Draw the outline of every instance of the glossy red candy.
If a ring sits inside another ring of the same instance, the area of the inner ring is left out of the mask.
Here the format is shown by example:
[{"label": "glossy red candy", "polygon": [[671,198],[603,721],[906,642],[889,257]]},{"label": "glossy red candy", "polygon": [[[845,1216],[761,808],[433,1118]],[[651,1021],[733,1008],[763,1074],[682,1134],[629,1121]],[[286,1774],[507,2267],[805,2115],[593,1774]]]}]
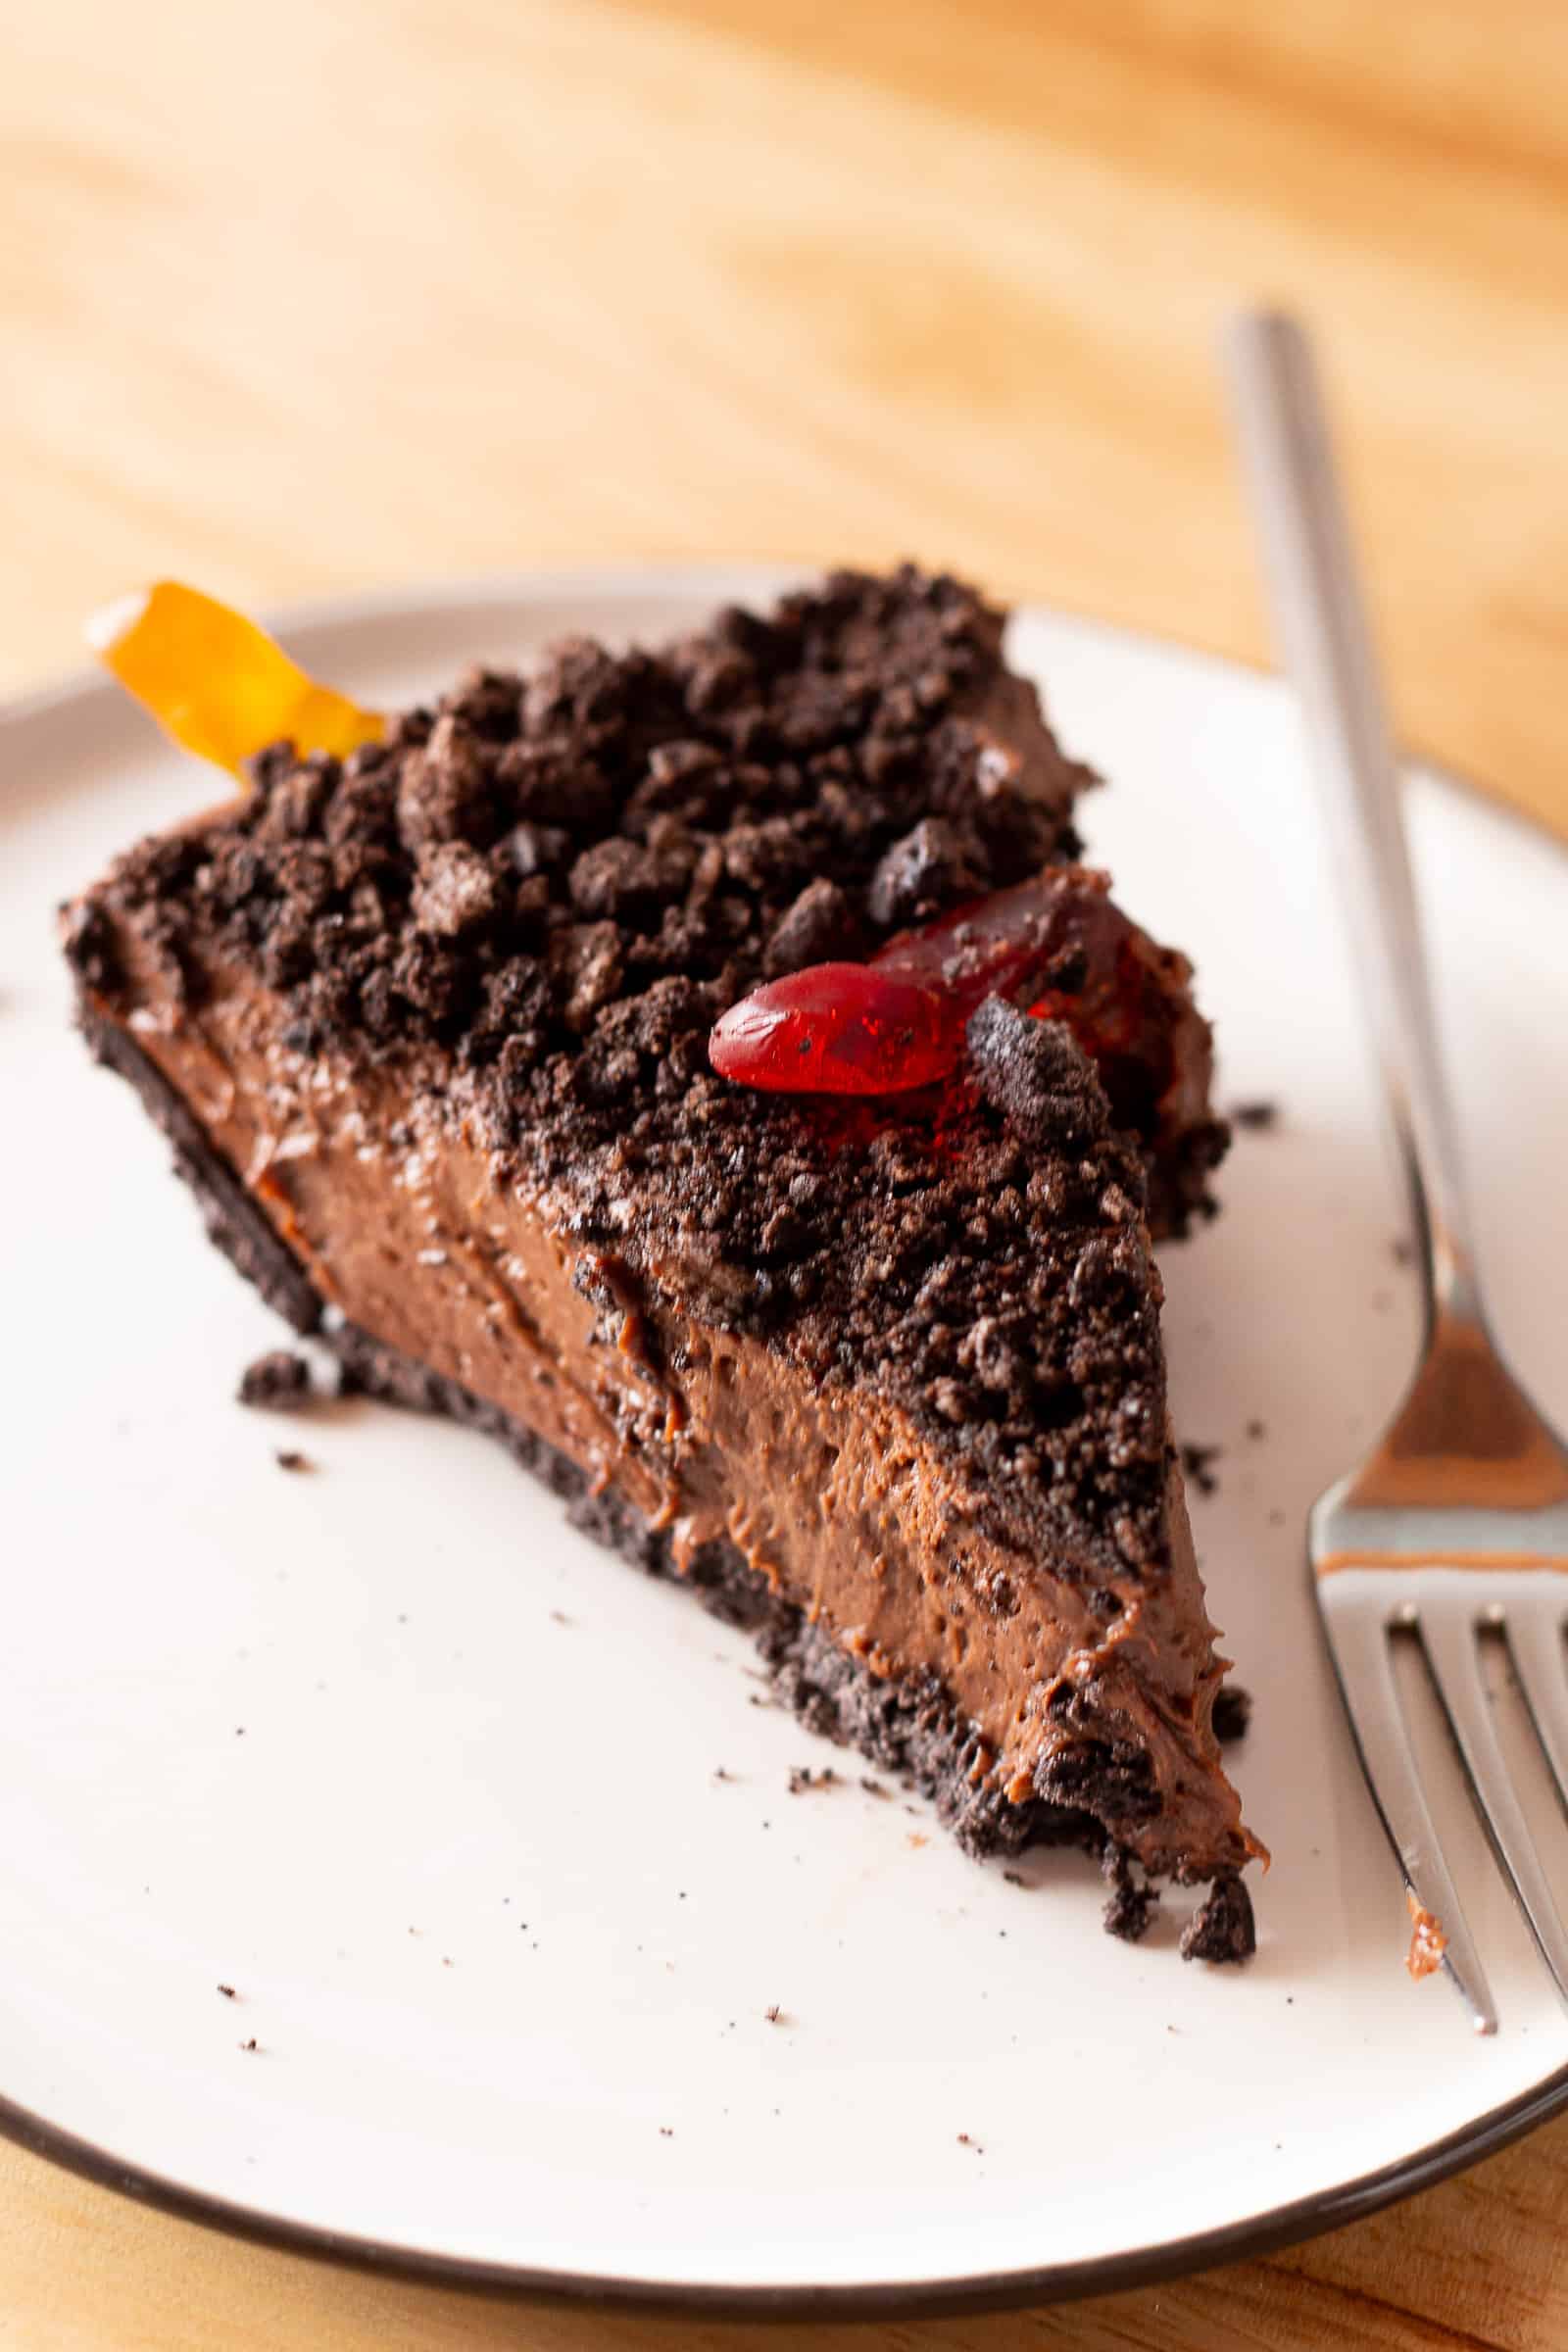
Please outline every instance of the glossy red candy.
[{"label": "glossy red candy", "polygon": [[726,1012],[711,1035],[712,1067],[738,1083],[782,1092],[874,1095],[915,1091],[949,1075],[961,1064],[967,1020],[987,996],[996,993],[1034,1014],[1065,1021],[1097,1064],[1121,1122],[1152,1134],[1170,1089],[1181,1081],[1184,1067],[1173,1052],[1178,1002],[1158,952],[1113,905],[1103,873],[1060,865],[894,939],[867,964],[830,963],[808,968],[760,989]]},{"label": "glossy red candy", "polygon": [[975,901],[919,929],[899,935],[873,958],[875,967],[939,992],[962,1024],[992,992],[1025,1004],[1031,1003],[1029,981],[1077,953],[1090,968],[1080,977],[1088,982],[1114,968],[1117,950],[1130,927],[1109,900],[1107,877],[1076,867],[1049,868],[1024,883]]},{"label": "glossy red candy", "polygon": [[1157,952],[1110,900],[1108,876],[1090,869],[1057,866],[894,940],[874,958],[875,966],[939,992],[960,1027],[990,993],[1002,996],[1037,1016],[1062,1020],[1098,1066],[1115,1104],[1133,1125],[1145,1125],[1144,1103],[1156,1098],[1170,1079],[1168,1031],[1175,1015]]},{"label": "glossy red candy", "polygon": [[763,1091],[869,1096],[908,1091],[931,1083],[953,1069],[961,1046],[961,1026],[955,1030],[949,1009],[931,991],[873,965],[837,962],[811,966],[760,987],[724,1013],[710,1033],[710,1059],[721,1077]]}]

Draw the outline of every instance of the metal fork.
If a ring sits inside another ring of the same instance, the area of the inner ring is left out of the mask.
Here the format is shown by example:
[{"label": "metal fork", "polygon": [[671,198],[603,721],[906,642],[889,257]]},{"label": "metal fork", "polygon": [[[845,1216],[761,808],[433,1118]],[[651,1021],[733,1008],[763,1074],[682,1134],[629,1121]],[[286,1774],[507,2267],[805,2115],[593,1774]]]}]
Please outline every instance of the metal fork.
[{"label": "metal fork", "polygon": [[1441,1956],[1480,2034],[1496,2031],[1496,2012],[1429,1808],[1395,1679],[1390,1638],[1395,1628],[1414,1629],[1497,1858],[1564,1998],[1568,2000],[1568,1939],[1495,1729],[1481,1665],[1481,1629],[1500,1629],[1559,1792],[1568,1804],[1568,1675],[1562,1640],[1568,1605],[1568,1452],[1498,1357],[1479,1285],[1453,1116],[1442,1066],[1401,813],[1400,791],[1310,351],[1301,327],[1278,314],[1244,314],[1231,324],[1226,348],[1236,411],[1282,646],[1306,720],[1410,1200],[1424,1289],[1426,1337],[1420,1365],[1395,1420],[1364,1462],[1321,1496],[1308,1518],[1312,1581],[1362,1769],[1405,1882],[1413,1919],[1425,1912],[1446,1939]]}]

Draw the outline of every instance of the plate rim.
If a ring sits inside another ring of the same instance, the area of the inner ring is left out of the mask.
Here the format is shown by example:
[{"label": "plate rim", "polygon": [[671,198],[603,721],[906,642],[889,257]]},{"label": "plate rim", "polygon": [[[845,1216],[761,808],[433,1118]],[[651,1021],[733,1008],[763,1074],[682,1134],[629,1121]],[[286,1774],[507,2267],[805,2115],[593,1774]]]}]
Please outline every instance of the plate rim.
[{"label": "plate rim", "polygon": [[[1259,2258],[1368,2216],[1485,2161],[1568,2108],[1568,2064],[1526,2090],[1415,2151],[1339,2185],[1211,2229],[1129,2251],[936,2281],[710,2283],[652,2278],[505,2262],[393,2243],[235,2202],[125,2159],[0,2093],[0,2136],[76,2176],[170,2216],[235,2238],[385,2278],[443,2283],[485,2295],[527,2295],[754,2319],[848,2319],[933,2317],[1068,2301],[1158,2283],[1243,2258]],[[266,625],[283,634],[401,618],[466,602],[499,604],[632,595],[697,601],[772,595],[813,569],[802,564],[713,560],[695,563],[595,563],[422,578],[393,586],[294,600],[265,612]],[[1179,655],[1226,676],[1264,680],[1276,675],[1268,667],[1053,602],[1029,598],[1012,608],[1019,617],[1068,624],[1102,642]],[[0,725],[48,723],[86,704],[120,700],[112,680],[86,665],[0,702]],[[1561,848],[1545,827],[1452,765],[1419,755],[1407,759],[1413,771],[1474,801],[1542,847]]]},{"label": "plate rim", "polygon": [[1502,2150],[1568,2108],[1568,2065],[1532,2089],[1418,2151],[1321,2195],[1297,2199],[1263,2214],[1129,2252],[928,2283],[885,2280],[825,2285],[772,2280],[744,2285],[666,2280],[514,2264],[387,2243],[235,2203],[125,2161],[0,2095],[0,2136],[93,2183],[159,2212],[224,2235],[386,2278],[445,2284],[488,2296],[540,2296],[570,2303],[608,2303],[628,2309],[685,2310],[705,2316],[752,2320],[924,2319],[1062,2303],[1171,2281],[1245,2258],[1257,2259],[1360,2220],[1445,2180]]}]

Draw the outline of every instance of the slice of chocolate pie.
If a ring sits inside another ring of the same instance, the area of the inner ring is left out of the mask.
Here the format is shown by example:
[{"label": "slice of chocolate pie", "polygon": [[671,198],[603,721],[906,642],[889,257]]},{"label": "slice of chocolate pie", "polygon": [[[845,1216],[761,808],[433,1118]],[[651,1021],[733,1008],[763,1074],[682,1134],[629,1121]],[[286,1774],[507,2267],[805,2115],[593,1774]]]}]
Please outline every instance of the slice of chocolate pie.
[{"label": "slice of chocolate pie", "polygon": [[1116,1886],[1109,1924],[1137,1934],[1155,1879],[1214,1883],[1183,1948],[1235,1958],[1252,1943],[1240,1869],[1253,1852],[1210,1727],[1220,1678],[1169,1433],[1151,1232],[1177,1233],[1200,1203],[1224,1136],[1207,1111],[1209,1042],[1179,956],[1153,947],[1078,864],[1072,806],[1090,774],[1061,756],[1029,687],[1003,666],[1001,617],[956,582],[904,570],[886,579],[842,573],[760,617],[735,611],[661,653],[560,644],[531,678],[475,670],[436,708],[363,726],[351,752],[265,750],[242,798],[131,853],[67,915],[86,1036],[167,1131],[216,1240],[300,1332],[320,1332],[361,1388],[490,1430],[568,1500],[577,1523],[755,1631],[783,1695],[810,1725],[920,1783],[972,1852],[1071,1838],[1100,1849]]}]

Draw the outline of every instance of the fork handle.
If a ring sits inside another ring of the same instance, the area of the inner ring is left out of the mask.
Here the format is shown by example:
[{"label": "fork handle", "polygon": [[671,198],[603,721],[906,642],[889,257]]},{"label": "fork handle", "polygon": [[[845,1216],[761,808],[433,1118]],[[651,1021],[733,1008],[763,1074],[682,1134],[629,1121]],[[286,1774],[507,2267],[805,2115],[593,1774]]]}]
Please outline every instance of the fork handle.
[{"label": "fork handle", "polygon": [[1428,1316],[1483,1321],[1455,1121],[1444,1072],[1403,820],[1401,794],[1319,386],[1307,337],[1298,322],[1278,313],[1247,312],[1233,319],[1225,336],[1228,373],[1282,649],[1305,717],[1313,761],[1329,812],[1332,843],[1363,986],[1370,1001],[1377,1049],[1420,1248]]}]

